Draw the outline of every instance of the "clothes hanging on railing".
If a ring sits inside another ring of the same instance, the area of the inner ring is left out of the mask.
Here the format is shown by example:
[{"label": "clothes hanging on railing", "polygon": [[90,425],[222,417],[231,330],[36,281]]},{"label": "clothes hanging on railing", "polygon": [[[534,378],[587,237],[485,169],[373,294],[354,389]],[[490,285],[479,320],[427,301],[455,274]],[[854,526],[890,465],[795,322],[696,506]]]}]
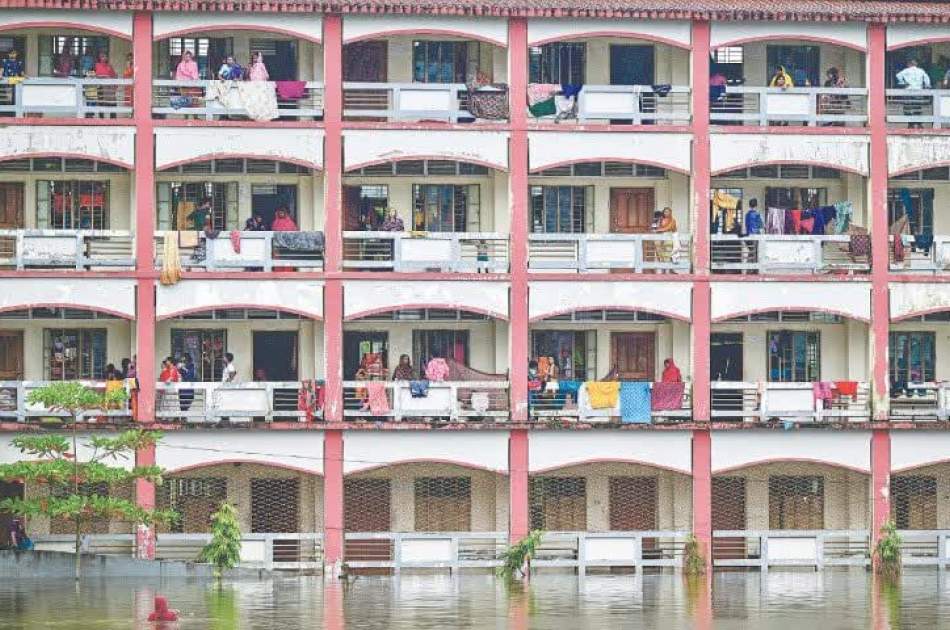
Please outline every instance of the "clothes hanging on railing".
[{"label": "clothes hanging on railing", "polygon": [[323,396],[324,388],[312,380],[302,380],[298,394],[297,410],[304,414],[304,419],[309,422],[314,420],[317,414],[323,408]]},{"label": "clothes hanging on railing", "polygon": [[857,398],[859,385],[857,381],[834,381],[834,389],[838,394],[839,396],[846,397],[850,397],[855,401]]},{"label": "clothes hanging on railing", "polygon": [[934,243],[934,237],[932,233],[922,233],[914,237],[914,250],[922,252],[929,255]]},{"label": "clothes hanging on railing", "polygon": [[653,384],[652,397],[652,409],[655,411],[669,411],[682,409],[683,398],[685,393],[685,382],[658,382]]},{"label": "clothes hanging on railing", "polygon": [[833,393],[832,390],[833,386],[831,382],[822,381],[813,383],[813,396],[816,404],[816,408],[828,408],[833,397]]},{"label": "clothes hanging on railing", "polygon": [[712,198],[713,219],[718,222],[723,233],[733,233],[737,225],[737,215],[739,203],[739,199],[723,191],[715,191]]},{"label": "clothes hanging on railing", "polygon": [[275,87],[277,96],[280,100],[285,101],[299,100],[305,97],[306,93],[306,81],[275,81]]},{"label": "clothes hanging on railing", "polygon": [[584,386],[586,388],[590,405],[594,409],[607,409],[617,406],[620,386],[619,381],[587,381]]},{"label": "clothes hanging on railing", "polygon": [[621,422],[625,424],[634,423],[650,423],[652,418],[651,413],[652,406],[651,397],[651,383],[646,381],[624,381],[620,383],[619,401]]},{"label": "clothes hanging on railing", "polygon": [[390,411],[390,407],[385,384],[383,381],[369,381],[367,386],[369,410],[374,415],[385,415]]},{"label": "clothes hanging on railing", "polygon": [[766,230],[768,234],[779,235],[784,234],[785,220],[785,210],[780,208],[769,207],[767,213]]},{"label": "clothes hanging on railing", "polygon": [[424,398],[428,396],[429,382],[426,380],[414,380],[409,383],[411,398]]},{"label": "clothes hanging on railing", "polygon": [[165,286],[176,284],[181,278],[182,272],[180,256],[176,235],[170,232],[165,232],[163,242],[163,253],[162,268],[160,274],[160,283]]},{"label": "clothes hanging on railing", "polygon": [[841,235],[846,233],[851,224],[853,213],[853,204],[849,201],[842,201],[834,204],[836,215],[835,233]]}]

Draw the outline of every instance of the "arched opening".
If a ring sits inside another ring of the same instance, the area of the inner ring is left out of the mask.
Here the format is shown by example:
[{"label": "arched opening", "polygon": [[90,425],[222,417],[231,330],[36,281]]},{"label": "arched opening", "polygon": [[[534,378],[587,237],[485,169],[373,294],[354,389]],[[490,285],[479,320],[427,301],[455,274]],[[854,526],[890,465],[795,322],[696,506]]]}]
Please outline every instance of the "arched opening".
[{"label": "arched opening", "polygon": [[866,182],[863,176],[839,169],[803,163],[768,163],[717,173],[712,180],[712,198],[710,203],[712,243],[711,266],[716,272],[739,274],[776,273],[852,273],[870,271],[870,258]]},{"label": "arched opening", "polygon": [[948,88],[946,73],[950,66],[950,40],[941,34],[929,39],[927,31],[920,31],[921,39],[899,47],[889,48],[885,60],[885,79],[887,90],[887,117],[889,126],[897,128],[939,128],[947,124],[947,115],[941,112],[937,99],[941,98],[938,91]]},{"label": "arched opening", "polygon": [[939,208],[950,191],[950,166],[936,164],[930,168],[909,171],[893,175],[889,178],[887,199],[889,232],[891,236],[890,269],[899,272],[941,272],[950,265],[950,249],[946,235],[950,230],[950,225]]},{"label": "arched opening", "polygon": [[323,415],[323,324],[298,313],[259,306],[235,306],[227,308],[180,313],[159,321],[156,328],[156,373],[159,377],[156,401],[156,416],[168,422],[257,425],[261,423],[311,421]]},{"label": "arched opening", "polygon": [[747,313],[713,324],[711,337],[712,416],[718,420],[769,423],[828,423],[867,420],[870,416],[870,398],[867,380],[869,360],[868,328],[866,323],[839,315],[808,309],[784,309]]},{"label": "arched opening", "polygon": [[[372,164],[348,170],[344,176],[343,199],[344,227],[344,266],[348,269],[410,271],[508,272],[508,234],[510,222],[508,207],[507,179],[504,172],[482,164],[448,159],[418,158]],[[408,232],[426,232],[424,237],[406,238]]]},{"label": "arched opening", "polygon": [[939,357],[944,355],[942,345],[950,315],[950,311],[942,309],[937,311],[914,315],[892,322],[890,328],[888,349],[889,369],[890,413],[894,418],[928,420],[944,420],[950,413],[950,400],[947,396],[950,391],[944,384],[948,367]]},{"label": "arched opening", "polygon": [[[643,311],[626,310],[618,305],[612,309],[578,310],[553,316],[534,322],[530,330],[530,365],[537,370],[537,377],[531,381],[529,396],[530,410],[533,417],[582,422],[677,422],[690,418],[691,396],[689,365],[689,324],[683,321]],[[589,390],[587,381],[621,381],[616,399],[608,407],[602,407]],[[630,404],[619,392],[629,387],[641,387],[636,404]]]},{"label": "arched opening", "polygon": [[788,564],[832,565],[865,564],[869,550],[870,504],[870,486],[867,474],[823,463],[788,461],[754,465],[713,474],[712,486],[713,559],[716,566],[750,566],[749,560],[758,560],[761,566]]},{"label": "arched opening", "polygon": [[[604,160],[555,165],[535,171],[529,177],[529,205],[531,232],[529,246],[529,264],[532,269],[582,271],[689,272],[690,266],[689,175],[662,166],[627,160]],[[543,145],[532,148],[543,152]],[[664,142],[658,138],[650,141]]]},{"label": "arched opening", "polygon": [[[508,383],[508,324],[503,320],[473,311],[432,304],[419,304],[414,307],[382,310],[345,322],[343,339],[344,415],[356,419],[379,419],[432,422],[464,420],[502,421],[509,415]],[[358,286],[348,287],[347,292],[360,290]]]}]

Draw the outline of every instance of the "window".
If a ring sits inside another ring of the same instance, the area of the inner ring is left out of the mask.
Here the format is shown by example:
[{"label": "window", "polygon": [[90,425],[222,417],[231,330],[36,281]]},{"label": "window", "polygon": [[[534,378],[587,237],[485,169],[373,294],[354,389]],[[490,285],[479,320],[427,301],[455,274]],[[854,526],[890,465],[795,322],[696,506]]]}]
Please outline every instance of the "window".
[{"label": "window", "polygon": [[766,49],[767,55],[767,63],[765,80],[767,85],[778,66],[783,66],[787,73],[791,75],[795,87],[820,86],[820,55],[818,46],[810,45],[768,45]]},{"label": "window", "polygon": [[413,184],[414,209],[413,216],[413,229],[420,231],[443,232],[465,232],[470,222],[478,229],[479,219],[479,185],[417,184]]},{"label": "window", "polygon": [[744,50],[742,46],[727,46],[716,49],[712,54],[710,74],[720,73],[729,81],[741,81],[743,76]]},{"label": "window", "polygon": [[892,225],[903,216],[907,215],[910,234],[917,235],[926,233],[933,234],[933,211],[934,189],[914,189],[902,188],[888,190],[888,224]]},{"label": "window", "polygon": [[37,185],[36,214],[38,229],[89,229],[100,230],[109,228],[109,182],[89,181],[62,181],[38,180]]},{"label": "window", "polygon": [[768,336],[768,366],[770,382],[814,382],[820,380],[820,336],[818,332],[796,331],[769,331]]},{"label": "window", "polygon": [[827,188],[796,187],[766,187],[765,206],[785,209],[804,208],[812,208],[827,205]]},{"label": "window", "polygon": [[937,478],[932,476],[912,475],[892,476],[890,486],[892,498],[891,502],[892,518],[899,530],[933,530],[938,529],[937,506]]},{"label": "window", "polygon": [[107,334],[105,329],[69,329],[53,328],[44,330],[44,340],[45,360],[44,379],[55,381],[86,379],[93,380],[101,380],[105,378],[105,368],[107,361]]},{"label": "window", "polygon": [[544,330],[532,332],[532,352],[531,357],[536,360],[541,357],[550,357],[558,369],[558,377],[567,380],[594,380],[598,377],[595,371],[596,365],[596,331],[570,331]]},{"label": "window", "polygon": [[584,43],[552,43],[529,48],[529,83],[535,83],[576,85],[585,83],[585,65],[586,47]]},{"label": "window", "polygon": [[818,530],[824,528],[824,478],[820,476],[796,476],[774,475],[769,477],[769,528],[784,530]]},{"label": "window", "polygon": [[474,78],[478,70],[479,64],[479,44],[475,42],[433,41],[414,41],[413,46],[413,81],[424,83],[466,83],[468,78]]},{"label": "window", "polygon": [[531,530],[560,531],[587,531],[586,507],[586,479],[582,477],[536,477],[529,480],[529,505]]},{"label": "window", "polygon": [[188,354],[195,364],[196,382],[216,382],[221,380],[223,371],[224,357],[227,347],[227,334],[225,330],[208,329],[200,330],[191,330],[173,329],[171,333],[171,355],[178,359]]},{"label": "window", "polygon": [[226,57],[233,54],[233,41],[229,38],[219,38],[193,37],[173,37],[159,42],[159,52],[157,58],[159,76],[163,78],[168,77],[173,74],[184,52],[188,51],[193,53],[199,71],[199,77],[206,78],[211,78]]},{"label": "window", "polygon": [[414,531],[425,532],[462,532],[471,530],[471,477],[421,477],[414,480],[414,508],[415,516]]},{"label": "window", "polygon": [[931,382],[935,380],[935,332],[891,332],[889,336],[889,370],[891,386],[895,393],[909,382]]},{"label": "window", "polygon": [[343,193],[345,231],[372,231],[381,229],[388,210],[388,185],[357,185],[355,186],[344,186]]},{"label": "window", "polygon": [[211,219],[213,230],[229,230],[238,229],[238,208],[239,190],[237,182],[191,182],[187,183],[175,182],[158,182],[157,193],[158,230],[191,230],[196,229],[189,217],[199,202],[206,197],[210,197],[212,201],[212,210]]},{"label": "window", "polygon": [[190,478],[166,479],[162,485],[157,488],[157,501],[159,509],[176,511],[177,517],[168,529],[172,533],[210,533],[212,516],[227,497],[227,479],[215,477],[195,477]]},{"label": "window", "polygon": [[587,209],[593,207],[593,188],[585,186],[530,186],[530,198],[532,217],[532,228],[534,233],[582,233],[586,231],[588,222]]},{"label": "window", "polygon": [[38,72],[40,76],[63,76],[84,77],[93,69],[99,53],[104,53],[108,56],[110,52],[109,37],[97,36],[55,35],[51,37],[39,37],[39,65]]},{"label": "window", "polygon": [[421,367],[427,364],[428,360],[434,357],[440,357],[452,360],[465,366],[469,366],[469,330],[413,330],[413,352],[412,357],[413,365]]}]

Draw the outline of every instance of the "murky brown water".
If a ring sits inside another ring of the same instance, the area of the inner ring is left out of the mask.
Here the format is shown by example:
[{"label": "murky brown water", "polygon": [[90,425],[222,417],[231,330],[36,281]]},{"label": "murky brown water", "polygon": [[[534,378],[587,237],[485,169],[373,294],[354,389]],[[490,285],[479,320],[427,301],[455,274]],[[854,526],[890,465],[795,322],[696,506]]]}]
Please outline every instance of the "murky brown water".
[{"label": "murky brown water", "polygon": [[218,587],[202,581],[85,580],[77,590],[72,580],[23,580],[0,583],[0,628],[153,628],[145,621],[154,593],[165,595],[182,614],[180,622],[166,627],[181,628],[288,630],[297,628],[358,629],[544,629],[673,628],[846,630],[873,627],[899,630],[950,628],[950,582],[935,570],[906,573],[899,588],[872,591],[871,578],[862,570],[815,572],[732,573],[714,575],[711,619],[706,589],[674,575],[572,577],[557,575],[536,575],[529,586],[510,588],[488,575],[464,575],[459,578],[435,576],[403,576],[399,578],[360,578],[351,583],[325,585],[320,578],[285,578],[256,582],[231,582]]}]

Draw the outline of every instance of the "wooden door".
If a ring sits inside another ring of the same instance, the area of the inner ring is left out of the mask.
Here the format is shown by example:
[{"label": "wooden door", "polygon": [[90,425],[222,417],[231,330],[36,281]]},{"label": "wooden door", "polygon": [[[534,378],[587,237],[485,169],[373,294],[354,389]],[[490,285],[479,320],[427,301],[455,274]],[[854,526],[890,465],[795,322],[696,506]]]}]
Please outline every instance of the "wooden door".
[{"label": "wooden door", "polygon": [[0,331],[0,381],[14,381],[23,379],[23,335],[22,331]]},{"label": "wooden door", "polygon": [[[713,530],[733,531],[746,529],[746,479],[741,477],[717,477],[712,479],[712,510],[711,517]],[[713,559],[738,559],[746,557],[745,539],[741,537],[717,538],[713,547]]]},{"label": "wooden door", "polygon": [[610,233],[633,234],[650,232],[655,208],[655,197],[653,188],[612,188],[610,192]]},{"label": "wooden door", "polygon": [[24,184],[17,182],[8,182],[4,183],[0,183],[0,229],[19,229],[24,227],[24,219],[23,215],[24,203]]},{"label": "wooden door", "polygon": [[617,370],[619,380],[629,380],[652,381],[655,376],[655,333],[650,332],[646,333],[611,333],[611,368]]}]

